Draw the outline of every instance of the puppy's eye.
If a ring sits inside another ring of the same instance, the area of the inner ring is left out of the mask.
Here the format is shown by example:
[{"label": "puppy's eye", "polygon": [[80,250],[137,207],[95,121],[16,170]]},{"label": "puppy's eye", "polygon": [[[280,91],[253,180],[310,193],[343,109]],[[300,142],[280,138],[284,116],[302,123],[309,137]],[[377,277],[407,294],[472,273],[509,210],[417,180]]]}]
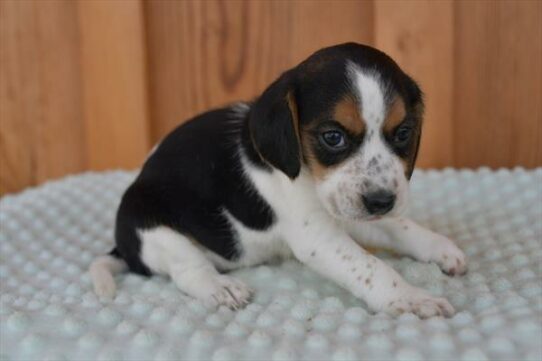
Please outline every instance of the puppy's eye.
[{"label": "puppy's eye", "polygon": [[331,130],[333,131],[327,131],[323,133],[322,132],[321,138],[324,144],[329,148],[333,150],[341,150],[345,148],[346,146],[346,141],[345,136],[341,131],[335,130]]},{"label": "puppy's eye", "polygon": [[403,145],[407,143],[410,139],[412,135],[412,128],[406,126],[402,126],[397,129],[394,134],[393,138],[393,142],[398,145]]}]

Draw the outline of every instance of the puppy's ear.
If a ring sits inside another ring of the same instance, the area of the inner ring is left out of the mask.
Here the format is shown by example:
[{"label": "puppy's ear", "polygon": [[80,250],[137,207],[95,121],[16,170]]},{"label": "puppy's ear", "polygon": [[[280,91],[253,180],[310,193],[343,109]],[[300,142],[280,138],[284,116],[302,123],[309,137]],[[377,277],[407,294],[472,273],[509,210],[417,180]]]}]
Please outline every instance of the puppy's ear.
[{"label": "puppy's ear", "polygon": [[407,97],[409,104],[408,104],[414,117],[418,118],[418,126],[416,130],[414,147],[413,151],[413,155],[409,161],[410,165],[407,176],[408,179],[410,179],[413,172],[419,149],[422,131],[423,117],[424,110],[423,93],[417,83],[411,78],[407,75],[406,87]]},{"label": "puppy's ear", "polygon": [[410,161],[411,166],[409,168],[407,175],[407,179],[410,179],[414,170],[415,165],[418,154],[420,143],[422,131],[422,130],[421,122],[416,131],[417,132],[414,147],[412,159]]},{"label": "puppy's ear", "polygon": [[284,75],[267,88],[261,96],[255,103],[251,111],[249,121],[249,128],[254,148],[264,161],[286,174],[289,178],[294,179],[299,175],[301,164],[301,158],[298,111],[295,96],[295,91],[291,85],[287,74]]}]

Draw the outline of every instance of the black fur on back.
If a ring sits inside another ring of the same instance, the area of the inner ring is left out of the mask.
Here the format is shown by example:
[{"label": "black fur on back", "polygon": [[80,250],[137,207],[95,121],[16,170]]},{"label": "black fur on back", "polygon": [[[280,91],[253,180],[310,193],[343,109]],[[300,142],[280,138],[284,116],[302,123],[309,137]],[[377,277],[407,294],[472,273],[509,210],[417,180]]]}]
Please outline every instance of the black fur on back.
[{"label": "black fur on back", "polygon": [[158,226],[166,226],[192,238],[208,249],[229,260],[237,260],[243,251],[236,245],[236,236],[223,213],[225,209],[247,227],[258,230],[264,230],[274,223],[274,214],[243,173],[238,153],[242,144],[246,155],[256,165],[267,167],[258,158],[248,138],[245,115],[240,115],[231,108],[223,108],[202,114],[183,124],[168,135],[145,163],[138,177],[123,195],[116,218],[116,249],[111,252],[121,256],[133,272],[145,275],[152,274],[140,259],[141,244],[136,232]]}]

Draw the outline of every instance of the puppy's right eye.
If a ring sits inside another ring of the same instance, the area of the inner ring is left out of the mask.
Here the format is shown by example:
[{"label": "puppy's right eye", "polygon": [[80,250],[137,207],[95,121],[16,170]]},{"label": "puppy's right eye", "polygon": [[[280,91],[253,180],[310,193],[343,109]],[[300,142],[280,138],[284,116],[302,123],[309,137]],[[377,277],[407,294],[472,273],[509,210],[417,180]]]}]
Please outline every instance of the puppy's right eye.
[{"label": "puppy's right eye", "polygon": [[339,151],[345,149],[347,145],[345,134],[340,131],[336,130],[330,130],[332,131],[327,131],[321,134],[321,139],[325,146],[334,151]]}]

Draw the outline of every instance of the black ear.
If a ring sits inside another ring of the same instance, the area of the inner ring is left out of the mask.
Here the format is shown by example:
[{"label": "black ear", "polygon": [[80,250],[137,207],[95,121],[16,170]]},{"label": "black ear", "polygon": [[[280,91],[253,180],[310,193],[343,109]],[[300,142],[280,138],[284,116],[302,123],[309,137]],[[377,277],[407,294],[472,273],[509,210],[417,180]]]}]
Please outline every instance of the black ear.
[{"label": "black ear", "polygon": [[417,158],[419,149],[422,132],[423,116],[424,110],[423,93],[417,83],[413,79],[406,75],[406,90],[408,102],[409,111],[412,115],[414,117],[418,119],[417,123],[418,125],[416,131],[414,148],[412,157],[409,161],[410,165],[409,169],[407,173],[407,178],[410,179],[413,172],[415,163]]},{"label": "black ear", "polygon": [[408,170],[407,175],[407,179],[410,179],[414,170],[415,165],[418,154],[421,139],[422,129],[421,122],[417,129],[417,132],[415,141],[414,150],[412,158],[409,163],[411,164]]},{"label": "black ear", "polygon": [[420,104],[421,104],[423,111],[423,93],[420,88],[418,84],[409,76],[405,74],[406,80],[406,84],[405,88],[406,92],[406,97],[408,100],[408,105],[415,107],[416,106]]},{"label": "black ear", "polygon": [[299,133],[299,124],[297,106],[295,98],[295,91],[291,85],[286,73],[266,89],[251,110],[249,120],[249,127],[253,144],[255,149],[264,161],[286,174],[289,178],[294,179],[299,175],[301,164]]}]

